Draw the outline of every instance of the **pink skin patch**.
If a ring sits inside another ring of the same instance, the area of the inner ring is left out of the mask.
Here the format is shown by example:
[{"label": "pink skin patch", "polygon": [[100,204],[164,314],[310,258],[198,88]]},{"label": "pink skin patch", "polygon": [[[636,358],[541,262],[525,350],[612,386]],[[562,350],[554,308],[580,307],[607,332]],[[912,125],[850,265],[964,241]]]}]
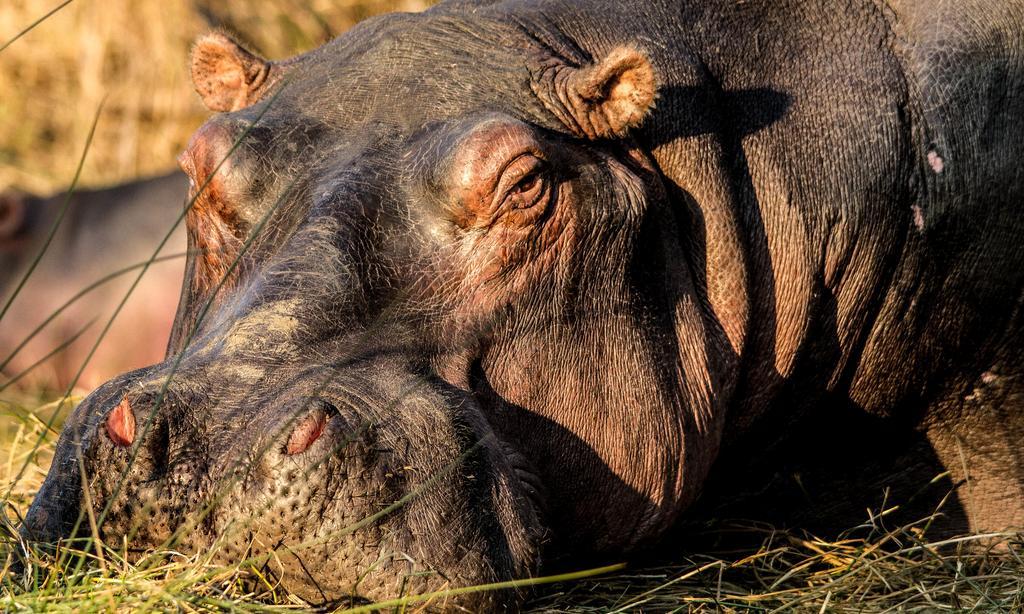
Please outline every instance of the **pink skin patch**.
[{"label": "pink skin patch", "polygon": [[134,440],[136,425],[134,415],[127,397],[124,397],[107,418],[106,423],[107,434],[114,444],[123,447],[130,446]]},{"label": "pink skin patch", "polygon": [[920,231],[924,229],[924,224],[923,211],[919,204],[914,203],[911,207],[913,215],[913,222],[916,228]]},{"label": "pink skin patch", "polygon": [[985,371],[987,372],[982,373],[980,377],[981,381],[985,384],[992,384],[996,382],[998,378],[998,376],[990,371]]},{"label": "pink skin patch", "polygon": [[328,417],[323,411],[315,411],[305,418],[294,430],[290,436],[285,450],[288,455],[294,455],[305,451],[322,435],[327,425]]},{"label": "pink skin patch", "polygon": [[932,151],[927,154],[927,160],[929,165],[936,174],[941,174],[944,169],[944,161],[942,157],[938,155],[935,151]]}]

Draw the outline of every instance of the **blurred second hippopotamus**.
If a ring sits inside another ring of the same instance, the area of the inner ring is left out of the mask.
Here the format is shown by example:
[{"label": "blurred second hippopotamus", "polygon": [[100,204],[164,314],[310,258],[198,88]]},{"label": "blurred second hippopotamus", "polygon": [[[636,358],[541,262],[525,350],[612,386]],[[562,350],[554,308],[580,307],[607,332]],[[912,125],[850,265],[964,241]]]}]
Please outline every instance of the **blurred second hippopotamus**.
[{"label": "blurred second hippopotamus", "polygon": [[[22,389],[67,388],[91,389],[117,373],[156,362],[163,357],[177,302],[184,265],[184,223],[174,227],[181,213],[189,180],[179,171],[100,189],[75,191],[53,240],[0,322],[0,387],[12,384]],[[64,191],[47,198],[10,190],[0,193],[0,305],[6,305],[43,245],[67,197]],[[168,233],[169,237],[157,260],[144,273],[88,363],[82,366],[106,325],[157,248]],[[26,338],[42,323],[76,295],[107,277],[114,277],[91,290],[62,310],[42,331],[21,347]]]}]

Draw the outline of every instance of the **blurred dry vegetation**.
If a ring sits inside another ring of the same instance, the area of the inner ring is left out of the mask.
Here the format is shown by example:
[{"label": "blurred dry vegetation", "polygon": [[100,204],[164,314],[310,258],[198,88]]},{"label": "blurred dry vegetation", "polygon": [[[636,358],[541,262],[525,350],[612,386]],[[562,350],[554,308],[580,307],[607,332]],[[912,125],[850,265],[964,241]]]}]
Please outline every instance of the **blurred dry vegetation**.
[{"label": "blurred dry vegetation", "polygon": [[[0,180],[0,189],[12,186],[39,193],[56,191],[71,183],[91,122],[101,102],[105,101],[97,131],[84,166],[81,184],[88,186],[103,185],[169,169],[195,129],[209,115],[191,89],[187,59],[192,40],[212,28],[223,28],[270,58],[282,58],[316,47],[367,16],[384,12],[420,10],[432,2],[422,0],[75,0],[0,53]],[[61,0],[3,0],[0,4],[0,45],[59,4]]]}]

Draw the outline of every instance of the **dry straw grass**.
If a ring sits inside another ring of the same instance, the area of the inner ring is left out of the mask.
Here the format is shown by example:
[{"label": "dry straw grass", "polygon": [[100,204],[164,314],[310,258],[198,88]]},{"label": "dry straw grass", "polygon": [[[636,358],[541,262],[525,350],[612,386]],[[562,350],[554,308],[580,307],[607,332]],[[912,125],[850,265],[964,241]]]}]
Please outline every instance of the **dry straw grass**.
[{"label": "dry straw grass", "polygon": [[[188,50],[195,37],[213,27],[223,27],[238,34],[269,57],[282,58],[315,47],[368,15],[393,10],[419,10],[429,3],[425,0],[75,0],[0,54],[0,148],[0,189],[12,185],[39,192],[55,190],[69,184],[92,118],[100,103],[105,100],[104,112],[83,171],[83,185],[105,184],[170,168],[194,129],[208,116],[191,89],[187,71]],[[54,7],[61,0],[4,0],[0,5],[0,45]]]},{"label": "dry straw grass", "polygon": [[[85,184],[107,183],[167,168],[205,114],[188,85],[185,60],[191,39],[212,25],[231,28],[272,57],[283,57],[316,45],[360,18],[381,10],[420,8],[415,0],[257,0],[176,2],[165,0],[78,0],[0,54],[0,188],[11,183],[40,192],[58,188],[70,181],[92,117],[102,100],[107,102],[82,176]],[[1024,599],[1024,563],[1012,535],[1007,551],[994,554],[981,547],[984,537],[927,544],[921,529],[929,520],[908,526],[887,528],[884,515],[876,515],[835,542],[757,524],[720,521],[692,528],[693,543],[712,544],[669,554],[670,563],[634,567],[601,578],[570,581],[540,589],[527,608],[535,612],[824,611],[1021,611]],[[88,564],[56,565],[51,557],[30,556],[30,578],[10,573],[11,551],[22,547],[14,529],[43,480],[58,432],[45,426],[56,406],[31,397],[12,397],[0,398],[0,505],[0,609],[9,610],[136,611],[142,609],[193,611],[290,611],[309,607],[278,588],[256,568],[212,566],[201,557],[159,552],[133,564],[126,561],[118,543],[78,552]],[[55,6],[57,0],[6,0],[0,7],[0,43]],[[388,611],[416,611],[422,604],[389,607]]]}]

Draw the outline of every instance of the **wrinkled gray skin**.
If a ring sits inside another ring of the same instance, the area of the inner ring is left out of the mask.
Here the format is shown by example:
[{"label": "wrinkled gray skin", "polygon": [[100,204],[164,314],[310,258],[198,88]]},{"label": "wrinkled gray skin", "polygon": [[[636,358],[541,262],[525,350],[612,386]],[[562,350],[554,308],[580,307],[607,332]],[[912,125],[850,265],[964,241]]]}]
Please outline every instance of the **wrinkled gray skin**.
[{"label": "wrinkled gray skin", "polygon": [[[1024,527],[1018,442],[1022,433],[1020,364],[1024,151],[1024,9],[1016,2],[878,3],[649,1],[643,2],[446,2],[425,13],[370,19],[327,46],[284,64],[272,95],[224,96],[211,106],[238,110],[210,118],[183,159],[198,185],[211,173],[209,158],[250,129],[190,226],[192,245],[231,253],[251,230],[260,231],[234,270],[214,258],[192,260],[167,361],[107,382],[77,409],[61,439],[53,467],[26,520],[25,534],[46,540],[65,534],[80,511],[79,448],[96,507],[113,506],[102,531],[114,544],[127,532],[134,548],[159,545],[177,529],[176,547],[213,552],[220,561],[277,552],[267,569],[308,599],[384,598],[408,592],[522,577],[566,552],[621,553],[655,542],[695,500],[713,467],[753,453],[744,443],[835,401],[921,436],[951,475],[969,529]],[[624,45],[648,57],[659,99],[640,122],[628,112],[642,74],[577,91],[621,56]],[[138,424],[132,446],[116,446],[103,421],[126,398]],[[511,596],[485,595],[439,605],[484,609]],[[121,468],[136,447],[139,455],[118,497],[113,494]],[[524,161],[544,160],[534,175],[505,177]],[[223,273],[227,280],[190,336]],[[176,364],[178,368],[158,409],[157,395]],[[305,436],[325,420],[323,436]],[[385,506],[415,494],[396,510]]]},{"label": "wrinkled gray skin", "polygon": [[[76,294],[108,275],[148,260],[179,218],[189,179],[179,171],[104,188],[74,191],[65,216],[49,248],[0,323],[0,362],[5,361],[28,334]],[[177,225],[160,256],[182,255],[176,259],[165,259],[152,265],[132,294],[92,359],[78,378],[77,387],[93,389],[117,374],[159,361],[166,351],[166,337],[172,326],[183,272],[186,243],[184,224]],[[71,384],[101,331],[139,273],[139,268],[113,279],[75,301],[2,368],[3,382],[25,373],[16,384],[36,391],[41,387],[62,389]],[[66,200],[66,192],[44,197],[9,190],[0,194],[0,304],[6,303],[44,242]],[[31,367],[85,328],[75,341],[38,367]]]}]

